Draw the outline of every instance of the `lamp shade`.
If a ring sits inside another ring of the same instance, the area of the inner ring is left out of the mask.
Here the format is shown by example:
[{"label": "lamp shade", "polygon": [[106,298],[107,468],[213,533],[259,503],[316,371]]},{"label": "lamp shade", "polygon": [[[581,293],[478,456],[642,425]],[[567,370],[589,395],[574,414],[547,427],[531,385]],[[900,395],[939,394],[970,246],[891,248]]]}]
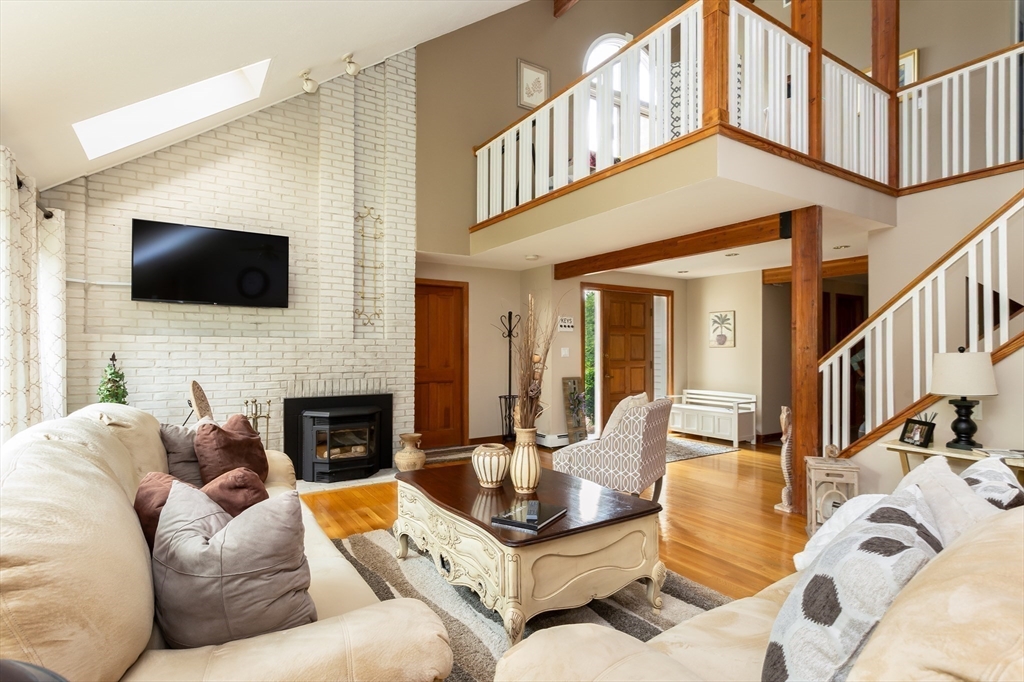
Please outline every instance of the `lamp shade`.
[{"label": "lamp shade", "polygon": [[928,392],[938,395],[972,397],[995,396],[998,392],[990,352],[966,352],[964,353],[936,353],[933,359],[931,385]]}]

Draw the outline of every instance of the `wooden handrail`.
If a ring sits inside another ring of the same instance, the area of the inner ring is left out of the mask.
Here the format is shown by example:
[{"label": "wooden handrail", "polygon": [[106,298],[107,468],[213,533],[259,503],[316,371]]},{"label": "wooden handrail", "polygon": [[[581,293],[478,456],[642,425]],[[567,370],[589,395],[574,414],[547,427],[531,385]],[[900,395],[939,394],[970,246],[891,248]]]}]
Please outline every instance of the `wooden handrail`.
[{"label": "wooden handrail", "polygon": [[747,0],[731,0],[740,5],[745,9],[751,12],[780,29],[796,40],[802,43],[808,47],[812,47],[808,40],[796,34],[792,29],[773,17],[763,10]]},{"label": "wooden handrail", "polygon": [[574,80],[527,113],[523,115],[479,145],[473,147],[474,154],[510,130],[535,114],[538,110],[543,108],[580,83],[594,77],[596,72],[670,21],[684,12],[700,0],[690,0],[626,44],[615,53],[590,70]]},{"label": "wooden handrail", "polygon": [[835,55],[835,54],[823,49],[822,51],[823,55],[850,71],[862,79],[867,81],[875,87],[892,96],[894,91],[886,87],[874,78],[868,75],[861,70],[853,66],[849,63]]},{"label": "wooden handrail", "polygon": [[[926,394],[852,443],[840,453],[840,458],[849,458],[862,451],[914,415],[941,400],[945,396],[932,394]],[[1019,350],[1024,347],[1024,332],[1020,332],[1006,343],[1001,346],[992,353],[991,357],[993,366],[997,364]]]},{"label": "wooden handrail", "polygon": [[910,292],[931,275],[943,264],[993,223],[1017,202],[1024,198],[1024,190],[1020,190],[1010,199],[978,226],[970,232],[932,264],[880,307],[855,329],[819,360],[819,368],[842,351],[848,340],[860,334],[881,317],[904,296]]},{"label": "wooden handrail", "polygon": [[907,85],[898,88],[897,95],[906,91],[921,87],[922,85],[931,81],[943,78],[949,75],[996,57],[1002,54],[1016,50],[1024,46],[1024,42],[1019,42],[970,61],[932,75],[928,77]]}]

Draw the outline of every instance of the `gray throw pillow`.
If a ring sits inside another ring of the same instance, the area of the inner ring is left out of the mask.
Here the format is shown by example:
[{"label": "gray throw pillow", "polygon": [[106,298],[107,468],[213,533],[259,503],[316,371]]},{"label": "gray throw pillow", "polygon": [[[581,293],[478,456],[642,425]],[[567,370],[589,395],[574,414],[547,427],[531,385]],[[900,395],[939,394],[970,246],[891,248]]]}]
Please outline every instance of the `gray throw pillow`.
[{"label": "gray throw pillow", "polygon": [[774,622],[762,672],[762,681],[804,680],[844,681],[870,634],[905,584],[942,549],[933,516],[918,486],[914,485],[881,500],[835,538],[802,574]]},{"label": "gray throw pillow", "polygon": [[252,506],[233,518],[201,491],[175,480],[160,516],[153,547],[153,574],[156,602],[156,618],[168,645],[175,649],[213,645],[316,622],[316,610],[308,591],[311,573],[304,553],[304,532],[298,495],[294,490]]},{"label": "gray throw pillow", "polygon": [[1009,467],[998,458],[989,457],[975,462],[961,473],[961,477],[975,493],[999,509],[1006,510],[1024,506],[1024,490]]},{"label": "gray throw pillow", "polygon": [[166,424],[160,424],[160,436],[167,454],[168,473],[178,479],[198,488],[202,487],[204,483],[201,476],[199,464],[194,447],[195,430],[189,427]]}]

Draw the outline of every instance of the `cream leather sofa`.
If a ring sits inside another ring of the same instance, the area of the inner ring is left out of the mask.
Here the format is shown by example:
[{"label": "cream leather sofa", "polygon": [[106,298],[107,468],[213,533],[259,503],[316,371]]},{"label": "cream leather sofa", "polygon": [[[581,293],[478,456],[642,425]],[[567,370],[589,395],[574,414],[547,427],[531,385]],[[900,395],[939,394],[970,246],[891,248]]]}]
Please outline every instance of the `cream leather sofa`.
[{"label": "cream leather sofa", "polygon": [[[184,650],[165,649],[154,621],[154,603],[149,550],[132,506],[139,481],[148,471],[168,471],[157,419],[142,411],[119,405],[93,405],[62,419],[48,421],[23,431],[4,444],[0,456],[0,657],[25,661],[51,669],[71,680],[437,680],[450,674],[453,660],[447,633],[440,619],[424,603],[406,598],[379,602],[370,588],[336,549],[303,504],[306,552],[311,570],[311,593],[319,613],[317,623],[220,645]],[[291,460],[281,452],[268,452],[270,471],[266,484],[271,496],[296,488]]]},{"label": "cream leather sofa", "polygon": [[[1001,680],[1024,681],[1024,507],[997,514],[981,521],[942,551],[904,587],[869,639],[848,677],[851,682],[867,680]],[[792,574],[753,596],[730,603],[687,620],[644,643],[621,632],[593,624],[566,625],[538,631],[508,651],[498,663],[495,682],[521,681],[648,680],[698,681],[759,680],[773,622],[800,574]]]}]

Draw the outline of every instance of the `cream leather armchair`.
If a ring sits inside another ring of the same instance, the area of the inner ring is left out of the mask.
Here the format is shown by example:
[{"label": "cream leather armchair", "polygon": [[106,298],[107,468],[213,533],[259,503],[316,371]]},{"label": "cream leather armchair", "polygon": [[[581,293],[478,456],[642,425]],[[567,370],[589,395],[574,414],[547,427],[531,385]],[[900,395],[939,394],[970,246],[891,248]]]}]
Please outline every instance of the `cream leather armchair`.
[{"label": "cream leather armchair", "polygon": [[603,434],[601,439],[582,441],[553,452],[553,468],[557,471],[577,476],[616,490],[637,495],[651,485],[655,485],[652,499],[656,502],[659,498],[666,469],[666,451],[668,423],[672,400],[660,399],[642,406],[630,408],[614,430]]}]

